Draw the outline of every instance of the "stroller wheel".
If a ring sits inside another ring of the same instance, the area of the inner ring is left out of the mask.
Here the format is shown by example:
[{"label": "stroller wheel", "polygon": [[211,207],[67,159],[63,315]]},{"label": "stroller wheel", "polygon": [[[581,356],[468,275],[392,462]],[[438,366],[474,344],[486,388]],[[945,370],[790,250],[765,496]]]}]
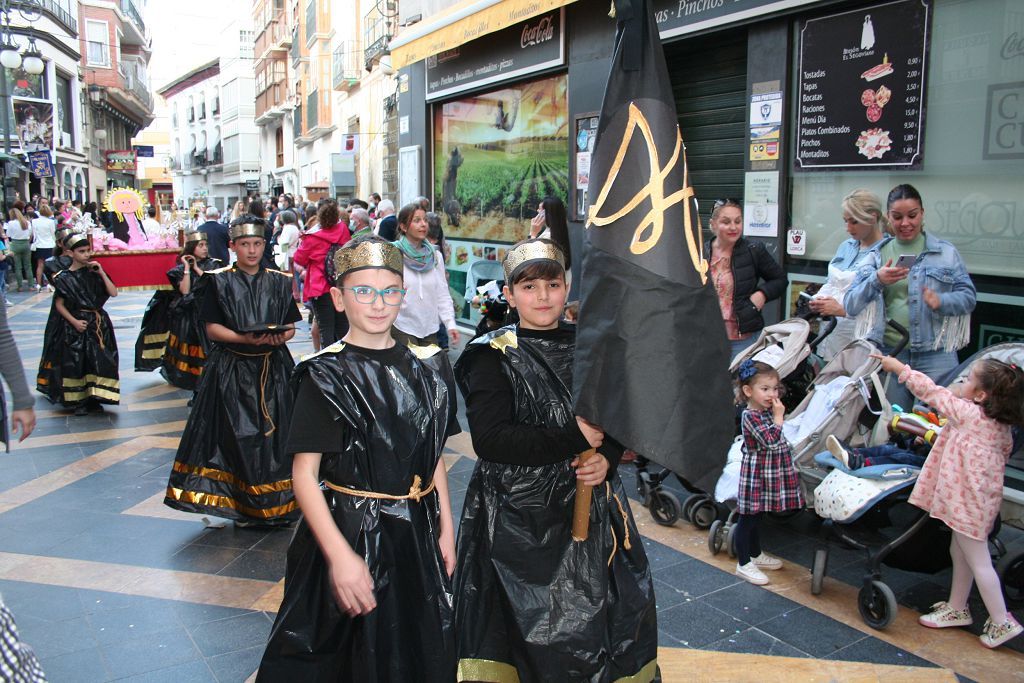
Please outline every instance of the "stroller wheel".
[{"label": "stroller wheel", "polygon": [[1017,609],[1024,606],[1024,550],[1013,554],[1004,555],[996,565],[996,570],[1002,585],[1008,607]]},{"label": "stroller wheel", "polygon": [[720,520],[715,520],[710,527],[708,537],[708,548],[712,555],[716,555],[721,551],[725,535],[724,530],[724,522]]},{"label": "stroller wheel", "polygon": [[682,519],[690,523],[692,523],[691,513],[694,506],[697,503],[705,496],[698,493],[687,497],[683,503],[681,509],[681,515]]},{"label": "stroller wheel", "polygon": [[696,503],[690,510],[690,519],[694,526],[699,529],[708,529],[718,517],[718,510],[714,502],[711,498],[705,496],[702,500]]},{"label": "stroller wheel", "polygon": [[735,558],[737,554],[735,544],[735,537],[736,523],[732,522],[728,524],[728,530],[726,540],[728,553],[731,558]]},{"label": "stroller wheel", "polygon": [[880,630],[885,628],[894,620],[897,610],[897,603],[894,593],[888,585],[878,580],[872,580],[869,584],[865,584],[858,593],[858,608],[864,622],[872,628]]},{"label": "stroller wheel", "polygon": [[650,491],[650,499],[649,510],[652,517],[657,524],[664,526],[672,526],[679,519],[680,509],[680,504],[677,497],[669,491],[658,488]]},{"label": "stroller wheel", "polygon": [[637,473],[636,484],[638,496],[642,500],[645,507],[650,503],[649,499],[651,487],[649,482],[644,474]]},{"label": "stroller wheel", "polygon": [[812,595],[818,595],[822,592],[823,582],[827,569],[828,553],[827,549],[820,548],[815,551],[813,559],[812,568],[811,591]]}]

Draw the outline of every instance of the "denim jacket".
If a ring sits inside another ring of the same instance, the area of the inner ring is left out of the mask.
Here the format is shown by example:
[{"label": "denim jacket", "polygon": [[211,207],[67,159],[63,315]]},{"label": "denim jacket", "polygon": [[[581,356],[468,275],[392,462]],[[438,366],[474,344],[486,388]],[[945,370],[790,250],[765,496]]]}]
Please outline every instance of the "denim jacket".
[{"label": "denim jacket", "polygon": [[[853,269],[856,261],[861,251],[860,241],[854,238],[849,238],[840,244],[834,257],[829,263],[829,266],[834,266],[843,271],[848,271]],[[883,239],[871,246],[872,248],[879,247],[885,240]]]},{"label": "denim jacket", "polygon": [[[925,248],[911,267],[908,276],[908,305],[910,313],[910,350],[916,352],[938,350],[953,351],[967,346],[970,335],[970,314],[976,305],[976,289],[957,250],[950,242],[925,234]],[[882,266],[880,250],[893,237],[889,237],[876,244],[858,269],[856,279],[846,294],[843,304],[848,314],[858,318],[857,334],[877,345],[881,344],[887,319],[884,309],[884,287],[877,278],[877,270]],[[937,310],[932,310],[921,295],[923,286],[940,295],[941,303]]]}]

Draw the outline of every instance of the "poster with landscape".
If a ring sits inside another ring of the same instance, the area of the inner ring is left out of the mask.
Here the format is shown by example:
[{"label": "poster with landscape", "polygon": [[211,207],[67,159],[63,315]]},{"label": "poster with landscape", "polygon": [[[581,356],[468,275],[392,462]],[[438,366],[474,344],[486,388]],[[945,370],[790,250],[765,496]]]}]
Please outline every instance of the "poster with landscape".
[{"label": "poster with landscape", "polygon": [[435,108],[434,135],[434,203],[442,217],[446,238],[495,242],[515,242],[528,236],[529,221],[536,213],[539,203],[549,194],[567,200],[569,150],[567,114],[566,75],[558,75],[442,104]]}]

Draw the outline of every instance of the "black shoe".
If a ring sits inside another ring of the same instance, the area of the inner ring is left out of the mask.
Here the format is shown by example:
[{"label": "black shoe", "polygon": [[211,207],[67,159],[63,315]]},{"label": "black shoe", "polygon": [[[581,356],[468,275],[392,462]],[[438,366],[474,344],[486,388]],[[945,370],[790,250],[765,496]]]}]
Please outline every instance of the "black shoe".
[{"label": "black shoe", "polygon": [[89,410],[87,405],[83,403],[75,407],[74,414],[76,416],[84,416],[88,415]]}]

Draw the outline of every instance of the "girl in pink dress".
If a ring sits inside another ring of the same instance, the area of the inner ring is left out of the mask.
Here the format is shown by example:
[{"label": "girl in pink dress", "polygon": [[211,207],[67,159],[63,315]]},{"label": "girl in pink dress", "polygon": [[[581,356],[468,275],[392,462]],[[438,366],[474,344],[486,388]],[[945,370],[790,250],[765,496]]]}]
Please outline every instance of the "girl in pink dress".
[{"label": "girl in pink dress", "polygon": [[975,581],[989,615],[980,638],[983,645],[992,649],[1020,634],[1024,629],[1007,610],[999,580],[992,563],[987,540],[1001,505],[1005,464],[1012,452],[1011,426],[1024,424],[1024,373],[1018,367],[993,359],[983,359],[974,363],[966,380],[952,390],[938,386],[925,375],[889,356],[874,356],[881,359],[882,368],[898,377],[915,396],[949,418],[925,462],[909,501],[950,527],[953,532],[950,551],[954,566],[949,601],[935,603],[931,612],[918,618],[921,624],[931,628],[966,626],[974,623],[966,603],[972,585]]}]

